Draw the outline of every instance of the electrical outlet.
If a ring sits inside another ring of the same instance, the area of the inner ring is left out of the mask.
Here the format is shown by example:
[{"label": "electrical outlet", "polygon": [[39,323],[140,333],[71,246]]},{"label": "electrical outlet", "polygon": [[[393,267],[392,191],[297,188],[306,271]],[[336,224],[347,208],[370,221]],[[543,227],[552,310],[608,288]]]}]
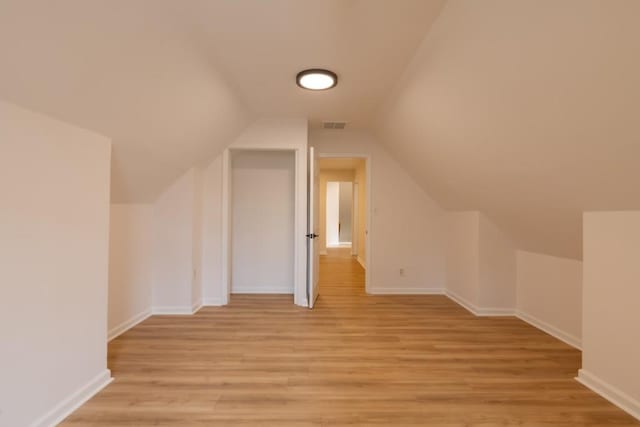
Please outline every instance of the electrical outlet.
[{"label": "electrical outlet", "polygon": [[405,275],[405,270],[404,268],[400,268],[399,271],[399,275],[404,277]]}]

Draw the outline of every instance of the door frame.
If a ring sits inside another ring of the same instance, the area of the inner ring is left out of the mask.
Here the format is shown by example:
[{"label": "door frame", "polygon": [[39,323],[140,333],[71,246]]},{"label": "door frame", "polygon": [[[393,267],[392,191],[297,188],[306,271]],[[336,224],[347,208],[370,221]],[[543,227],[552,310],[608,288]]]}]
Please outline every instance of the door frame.
[{"label": "door frame", "polygon": [[228,304],[231,291],[231,243],[232,171],[231,157],[233,152],[242,151],[293,151],[295,159],[294,186],[294,251],[293,270],[294,288],[293,301],[296,305],[307,306],[306,285],[306,232],[307,190],[306,186],[307,176],[307,148],[298,144],[264,145],[246,145],[232,146],[224,150],[222,158],[222,201],[221,208],[222,212],[221,283],[222,287],[221,296],[221,305]]},{"label": "door frame", "polygon": [[[372,256],[371,233],[373,228],[372,190],[371,167],[371,154],[356,153],[322,152],[318,149],[317,158],[352,158],[363,159],[365,162],[365,195],[366,199],[365,218],[365,289],[366,293],[371,293],[370,289],[372,277]],[[357,191],[362,191],[360,187]]]},{"label": "door frame", "polygon": [[352,184],[352,219],[351,224],[352,228],[351,233],[352,234],[351,239],[352,242],[351,253],[352,256],[358,256],[359,235],[356,231],[354,234],[354,230],[358,230],[359,226],[359,202],[358,204],[359,196],[359,183],[354,181]]}]

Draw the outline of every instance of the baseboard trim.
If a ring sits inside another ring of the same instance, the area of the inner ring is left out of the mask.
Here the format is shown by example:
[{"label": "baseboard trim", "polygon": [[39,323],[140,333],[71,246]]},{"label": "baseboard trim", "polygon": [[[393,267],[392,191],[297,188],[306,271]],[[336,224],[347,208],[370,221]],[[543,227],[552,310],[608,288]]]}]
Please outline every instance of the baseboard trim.
[{"label": "baseboard trim", "polygon": [[444,294],[444,289],[438,288],[368,288],[367,293],[374,295],[440,295]]},{"label": "baseboard trim", "polygon": [[477,310],[476,306],[460,296],[450,290],[446,290],[445,295],[450,299],[457,304],[461,306],[471,313],[477,316]]},{"label": "baseboard trim", "polygon": [[357,259],[357,261],[363,268],[363,269],[367,270],[366,269],[365,261],[362,258],[362,257],[358,255],[356,259]]},{"label": "baseboard trim", "polygon": [[586,387],[628,413],[640,421],[640,402],[594,375],[583,369],[579,369],[578,375],[575,379]]},{"label": "baseboard trim", "polygon": [[481,317],[485,316],[500,317],[515,317],[515,310],[510,308],[478,308],[477,315]]},{"label": "baseboard trim", "polygon": [[160,306],[152,308],[152,315],[189,315],[193,314],[193,307],[175,306]]},{"label": "baseboard trim", "polygon": [[203,298],[203,306],[221,306],[223,305],[221,299],[217,298],[205,298],[207,297]]},{"label": "baseboard trim", "polygon": [[192,305],[191,314],[195,314],[203,307],[203,303],[201,299],[200,301],[199,301]]},{"label": "baseboard trim", "polygon": [[248,287],[248,288],[233,289],[232,287],[231,294],[294,294],[294,290],[289,287],[284,287],[280,288],[276,287],[272,288],[266,288],[258,287],[252,288]]},{"label": "baseboard trim", "polygon": [[148,309],[143,312],[136,315],[116,326],[108,331],[108,342],[116,338],[138,324],[148,318],[152,315],[151,309]]},{"label": "baseboard trim", "polygon": [[506,308],[481,308],[470,302],[464,298],[453,292],[449,290],[445,290],[445,295],[454,302],[461,306],[471,313],[478,317],[493,316],[515,316],[516,313],[514,309]]},{"label": "baseboard trim", "polygon": [[581,350],[581,339],[577,337],[565,332],[554,326],[520,310],[516,310],[516,317],[533,326],[554,337],[579,350]]},{"label": "baseboard trim", "polygon": [[110,370],[106,369],[80,388],[70,396],[66,398],[44,415],[32,423],[30,427],[54,427],[60,423],[88,400],[113,381]]}]

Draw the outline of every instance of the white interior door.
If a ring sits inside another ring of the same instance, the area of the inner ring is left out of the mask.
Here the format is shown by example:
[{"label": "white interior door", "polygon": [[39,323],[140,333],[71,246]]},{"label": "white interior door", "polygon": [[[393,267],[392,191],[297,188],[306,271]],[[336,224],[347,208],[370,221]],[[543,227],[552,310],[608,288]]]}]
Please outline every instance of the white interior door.
[{"label": "white interior door", "polygon": [[308,186],[308,216],[307,239],[307,270],[308,274],[307,279],[307,294],[310,308],[313,308],[314,304],[319,292],[319,250],[318,246],[319,228],[319,166],[317,156],[313,147],[309,147]]}]

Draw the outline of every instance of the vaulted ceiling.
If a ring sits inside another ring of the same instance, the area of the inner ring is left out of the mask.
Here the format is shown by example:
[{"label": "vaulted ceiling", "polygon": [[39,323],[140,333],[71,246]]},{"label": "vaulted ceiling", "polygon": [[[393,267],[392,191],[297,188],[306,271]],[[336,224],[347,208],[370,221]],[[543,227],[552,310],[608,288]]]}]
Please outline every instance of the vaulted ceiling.
[{"label": "vaulted ceiling", "polygon": [[[404,0],[391,4],[386,0],[78,0],[0,0],[0,97],[106,135],[113,140],[112,200],[116,202],[151,201],[181,172],[221,151],[257,115],[280,115],[308,117],[313,125],[328,119],[346,120],[353,126],[363,125],[411,58],[442,5],[442,1]],[[319,66],[331,68],[341,76],[339,89],[324,93],[309,93],[295,86],[295,76],[300,70]]]},{"label": "vaulted ceiling", "polygon": [[568,257],[581,258],[582,211],[640,209],[640,2],[633,0],[482,0],[449,0],[389,99],[381,107],[376,124],[378,136],[425,190],[447,208],[482,210],[513,238],[519,248]]},{"label": "vaulted ceiling", "polygon": [[[255,117],[280,115],[308,117],[313,127],[323,120],[347,120],[350,127],[371,129],[421,186],[448,209],[481,209],[512,237],[520,248],[570,257],[580,257],[582,211],[596,209],[640,209],[640,121],[638,117],[640,98],[640,2],[633,0],[387,0],[59,0],[0,0],[0,97],[103,134],[113,139],[112,201],[117,202],[150,202],[180,173],[220,152]],[[339,73],[340,85],[329,92],[309,93],[295,87],[294,76],[300,69],[322,66]]]}]

